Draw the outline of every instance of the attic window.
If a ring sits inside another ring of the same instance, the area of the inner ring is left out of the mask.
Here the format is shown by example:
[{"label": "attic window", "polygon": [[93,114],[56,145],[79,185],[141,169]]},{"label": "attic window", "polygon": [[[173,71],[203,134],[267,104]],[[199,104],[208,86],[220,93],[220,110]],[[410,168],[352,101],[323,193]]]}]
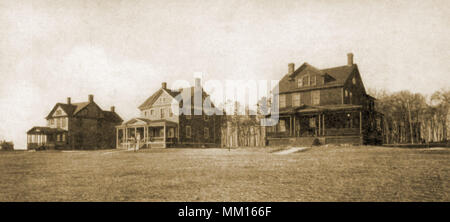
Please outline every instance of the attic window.
[{"label": "attic window", "polygon": [[315,86],[316,84],[316,76],[314,75],[315,76],[311,76],[310,79],[310,84],[311,86]]},{"label": "attic window", "polygon": [[310,79],[309,75],[307,75],[302,78],[303,86],[309,86],[310,84]]},{"label": "attic window", "polygon": [[297,81],[297,85],[298,83],[297,87],[302,87],[303,85],[302,78],[299,78]]},{"label": "attic window", "polygon": [[356,83],[356,79],[357,78],[353,77],[352,82],[355,86]]},{"label": "attic window", "polygon": [[61,115],[61,110],[57,110],[55,114],[57,115]]}]

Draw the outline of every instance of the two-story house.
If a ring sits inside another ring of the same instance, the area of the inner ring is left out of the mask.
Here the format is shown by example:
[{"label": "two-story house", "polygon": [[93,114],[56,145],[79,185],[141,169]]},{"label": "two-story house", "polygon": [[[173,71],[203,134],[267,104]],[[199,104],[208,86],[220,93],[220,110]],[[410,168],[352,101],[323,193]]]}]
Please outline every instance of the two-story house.
[{"label": "two-story house", "polygon": [[38,149],[42,148],[49,149],[88,149],[111,148],[115,148],[115,126],[121,124],[123,120],[115,111],[114,105],[109,112],[102,110],[94,101],[93,95],[89,95],[87,102],[71,103],[71,97],[67,98],[67,103],[57,103],[46,117],[47,123],[46,127],[38,126],[34,127],[27,132],[27,149]]},{"label": "two-story house", "polygon": [[278,85],[278,94],[273,96],[278,99],[279,109],[277,113],[279,117],[278,123],[274,126],[267,128],[268,145],[284,144],[299,145],[311,144],[314,140],[321,143],[341,143],[360,144],[381,143],[382,115],[374,111],[374,98],[367,94],[357,65],[353,63],[353,53],[347,55],[348,65],[324,69],[319,69],[307,63],[302,64],[299,68],[295,69],[295,65],[291,62],[288,66],[288,72],[280,81]]},{"label": "two-story house", "polygon": [[[179,147],[212,147],[220,145],[220,126],[221,116],[214,114],[207,114],[202,105],[209,99],[209,95],[205,92],[201,86],[200,79],[195,79],[195,87],[183,88],[178,90],[174,90],[167,88],[167,83],[163,82],[162,87],[155,92],[138,107],[140,111],[140,117],[133,118],[121,125],[116,127],[117,148],[156,148]],[[190,103],[190,112],[183,111],[183,104]],[[200,103],[196,105],[195,100],[195,94],[199,95]],[[215,107],[212,103],[210,107]]]}]

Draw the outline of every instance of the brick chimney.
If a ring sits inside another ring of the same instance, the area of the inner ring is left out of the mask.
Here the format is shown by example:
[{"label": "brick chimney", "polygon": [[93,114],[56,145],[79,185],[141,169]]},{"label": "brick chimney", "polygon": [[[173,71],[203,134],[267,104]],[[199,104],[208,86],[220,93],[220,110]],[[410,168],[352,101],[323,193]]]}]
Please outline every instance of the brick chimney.
[{"label": "brick chimney", "polygon": [[348,53],[347,56],[348,62],[348,66],[352,66],[353,64],[353,53]]},{"label": "brick chimney", "polygon": [[294,72],[295,68],[295,64],[293,63],[289,63],[288,66],[288,74],[292,74]]},{"label": "brick chimney", "polygon": [[111,106],[110,109],[111,112],[115,112],[115,106]]},{"label": "brick chimney", "polygon": [[88,100],[91,104],[94,100],[94,95],[90,94],[88,97]]},{"label": "brick chimney", "polygon": [[201,79],[199,78],[195,78],[195,89],[201,89]]},{"label": "brick chimney", "polygon": [[162,82],[161,86],[162,84],[162,89],[166,89],[167,87],[167,83],[166,82]]},{"label": "brick chimney", "polygon": [[67,104],[69,104],[70,106],[71,102],[71,97],[67,97]]}]

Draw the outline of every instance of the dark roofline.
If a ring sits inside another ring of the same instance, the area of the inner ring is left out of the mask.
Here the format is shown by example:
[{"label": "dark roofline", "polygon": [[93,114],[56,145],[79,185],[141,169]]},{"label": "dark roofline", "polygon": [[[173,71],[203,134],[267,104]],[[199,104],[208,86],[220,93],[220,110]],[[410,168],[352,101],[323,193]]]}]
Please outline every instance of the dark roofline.
[{"label": "dark roofline", "polygon": [[309,87],[300,88],[292,90],[281,92],[278,93],[281,94],[286,94],[294,92],[299,92],[310,91],[322,89],[333,88],[343,87],[345,85],[343,84],[328,84],[330,85],[325,85]]}]

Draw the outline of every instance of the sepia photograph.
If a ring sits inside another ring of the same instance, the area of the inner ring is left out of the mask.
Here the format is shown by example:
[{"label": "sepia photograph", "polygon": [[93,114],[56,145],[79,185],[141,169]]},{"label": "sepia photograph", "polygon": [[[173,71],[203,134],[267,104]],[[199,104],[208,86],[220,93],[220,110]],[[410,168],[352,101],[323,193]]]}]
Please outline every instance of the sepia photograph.
[{"label": "sepia photograph", "polygon": [[279,0],[0,0],[0,202],[182,202],[265,203],[246,208],[224,207],[208,209],[187,205],[173,211],[176,216],[206,218],[250,216],[266,217],[277,212],[269,203],[282,202],[450,202],[450,1],[442,0]]}]

